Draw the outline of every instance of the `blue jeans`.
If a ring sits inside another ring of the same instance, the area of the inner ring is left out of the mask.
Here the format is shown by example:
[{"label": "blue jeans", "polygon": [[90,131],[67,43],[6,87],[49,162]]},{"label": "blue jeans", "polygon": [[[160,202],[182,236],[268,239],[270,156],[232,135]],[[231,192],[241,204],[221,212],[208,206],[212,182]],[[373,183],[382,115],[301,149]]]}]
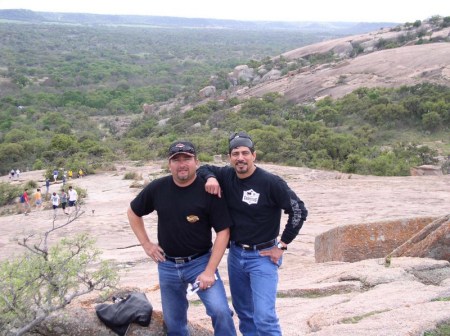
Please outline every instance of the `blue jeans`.
[{"label": "blue jeans", "polygon": [[[187,311],[189,303],[186,296],[186,290],[189,283],[194,283],[196,279],[205,269],[211,254],[207,254],[189,262],[181,264],[177,264],[171,261],[167,261],[158,263],[158,268],[163,314],[164,320],[167,327],[167,335],[172,336],[185,336],[189,335],[187,324]],[[217,271],[216,273],[217,277],[216,283],[210,288],[205,290],[198,289],[197,293],[206,308],[207,315],[211,317],[214,330],[214,335],[221,336],[230,336],[237,335],[232,317],[232,312],[228,303],[223,283]]]},{"label": "blue jeans", "polygon": [[231,293],[233,306],[239,318],[239,329],[244,336],[263,336],[282,335],[281,330],[275,308],[278,280],[278,268],[281,264],[281,258],[278,265],[274,264],[269,257],[263,257],[259,255],[259,251],[247,251],[231,243],[228,256],[228,269]]}]

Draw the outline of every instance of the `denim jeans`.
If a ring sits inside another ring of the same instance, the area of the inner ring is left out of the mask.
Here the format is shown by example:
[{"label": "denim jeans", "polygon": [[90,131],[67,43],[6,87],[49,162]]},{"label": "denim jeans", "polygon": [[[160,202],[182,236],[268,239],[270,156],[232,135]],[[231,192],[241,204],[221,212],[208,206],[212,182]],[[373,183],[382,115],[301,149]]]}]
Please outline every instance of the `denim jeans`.
[{"label": "denim jeans", "polygon": [[259,255],[259,251],[247,251],[231,243],[228,256],[228,269],[231,293],[233,306],[239,318],[239,329],[244,336],[265,336],[282,335],[281,330],[275,308],[278,280],[278,268],[281,264],[281,258],[278,265],[274,264],[269,257],[263,257]]},{"label": "denim jeans", "polygon": [[[178,264],[171,261],[159,262],[158,267],[159,279],[161,295],[163,315],[169,336],[185,336],[189,335],[187,324],[187,311],[189,303],[186,296],[186,290],[189,283],[194,283],[196,279],[205,269],[211,254],[207,254],[184,264]],[[217,271],[216,273],[217,277],[216,283],[210,288],[205,290],[198,289],[197,293],[206,308],[207,315],[211,317],[214,330],[214,335],[221,336],[230,336],[237,335],[232,317],[233,313],[229,307],[223,283]]]}]

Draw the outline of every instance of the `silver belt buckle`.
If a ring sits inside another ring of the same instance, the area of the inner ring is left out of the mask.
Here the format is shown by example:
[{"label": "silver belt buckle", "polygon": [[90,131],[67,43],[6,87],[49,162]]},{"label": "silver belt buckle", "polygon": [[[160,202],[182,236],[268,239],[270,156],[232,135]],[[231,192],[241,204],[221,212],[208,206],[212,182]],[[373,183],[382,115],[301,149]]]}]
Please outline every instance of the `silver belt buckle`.
[{"label": "silver belt buckle", "polygon": [[242,244],[242,247],[248,249],[252,246],[246,244]]},{"label": "silver belt buckle", "polygon": [[178,264],[184,264],[185,263],[184,258],[175,258],[175,263]]}]

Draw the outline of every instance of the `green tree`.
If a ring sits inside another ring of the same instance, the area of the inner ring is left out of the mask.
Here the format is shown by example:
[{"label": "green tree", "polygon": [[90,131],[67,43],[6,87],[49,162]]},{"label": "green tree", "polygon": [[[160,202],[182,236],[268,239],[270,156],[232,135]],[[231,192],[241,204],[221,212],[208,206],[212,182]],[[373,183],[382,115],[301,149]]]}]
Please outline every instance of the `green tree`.
[{"label": "green tree", "polygon": [[67,122],[62,114],[57,112],[48,112],[40,119],[40,123],[41,123],[44,130],[54,130],[55,128],[67,123]]},{"label": "green tree", "polygon": [[449,27],[450,25],[450,16],[445,16],[447,17],[444,17],[441,25],[444,28]]},{"label": "green tree", "polygon": [[11,130],[4,135],[4,142],[7,143],[17,143],[31,138],[32,136],[33,135],[21,129],[16,129],[16,128]]},{"label": "green tree", "polygon": [[288,135],[286,131],[281,131],[274,127],[268,127],[263,130],[255,130],[251,132],[251,134],[256,146],[258,158],[265,161],[276,162],[282,162],[284,158],[283,153],[286,149],[286,143],[285,139]]},{"label": "green tree", "polygon": [[409,175],[410,171],[411,164],[400,158],[392,151],[386,151],[388,152],[383,152],[378,156],[367,162],[369,173],[374,175],[381,176],[405,176]]},{"label": "green tree", "polygon": [[305,139],[319,130],[324,127],[324,126],[322,122],[301,121],[295,120],[291,120],[293,121],[289,121],[288,125],[290,133],[292,138],[296,138]]},{"label": "green tree", "polygon": [[323,120],[327,126],[335,126],[339,124],[339,114],[334,108],[327,106],[326,106],[318,109],[317,108],[316,115],[316,120]]},{"label": "green tree", "polygon": [[0,144],[0,163],[1,161],[0,169],[0,173],[4,174],[8,173],[11,169],[16,169],[18,165],[23,163],[26,158],[27,154],[22,144],[14,143],[8,143],[4,144]]},{"label": "green tree", "polygon": [[0,321],[3,331],[8,331],[14,335],[19,336],[25,334],[44,321],[52,312],[62,309],[71,303],[73,299],[96,290],[102,290],[116,285],[118,281],[118,275],[109,262],[100,260],[100,251],[94,247],[94,241],[85,233],[72,238],[65,238],[53,246],[49,246],[49,235],[55,231],[68,225],[81,216],[83,212],[78,210],[75,215],[59,226],[53,221],[53,227],[38,238],[31,234],[19,240],[19,245],[25,247],[27,252],[21,257],[5,261],[0,264]]},{"label": "green tree", "polygon": [[439,114],[439,113],[433,111],[427,113],[422,116],[422,124],[425,130],[431,131],[435,131],[436,130],[440,127],[442,120]]},{"label": "green tree", "polygon": [[362,169],[361,165],[361,161],[364,159],[358,154],[350,154],[347,158],[343,165],[342,170],[343,172],[350,173],[361,173]]},{"label": "green tree", "polygon": [[77,148],[77,140],[75,136],[62,134],[55,134],[51,140],[50,145],[50,150],[58,152],[64,152],[69,154],[73,153],[77,151],[76,146]]}]

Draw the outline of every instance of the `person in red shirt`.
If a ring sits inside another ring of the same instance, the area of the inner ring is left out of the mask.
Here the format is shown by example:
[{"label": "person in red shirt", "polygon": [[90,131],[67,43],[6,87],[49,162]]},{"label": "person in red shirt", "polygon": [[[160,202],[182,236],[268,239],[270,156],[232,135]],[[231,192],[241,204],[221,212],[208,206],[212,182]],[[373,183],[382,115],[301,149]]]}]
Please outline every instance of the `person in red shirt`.
[{"label": "person in red shirt", "polygon": [[24,215],[28,215],[29,212],[31,212],[31,208],[30,206],[29,199],[27,191],[29,189],[25,189],[23,194],[22,197],[22,202],[24,210]]}]

